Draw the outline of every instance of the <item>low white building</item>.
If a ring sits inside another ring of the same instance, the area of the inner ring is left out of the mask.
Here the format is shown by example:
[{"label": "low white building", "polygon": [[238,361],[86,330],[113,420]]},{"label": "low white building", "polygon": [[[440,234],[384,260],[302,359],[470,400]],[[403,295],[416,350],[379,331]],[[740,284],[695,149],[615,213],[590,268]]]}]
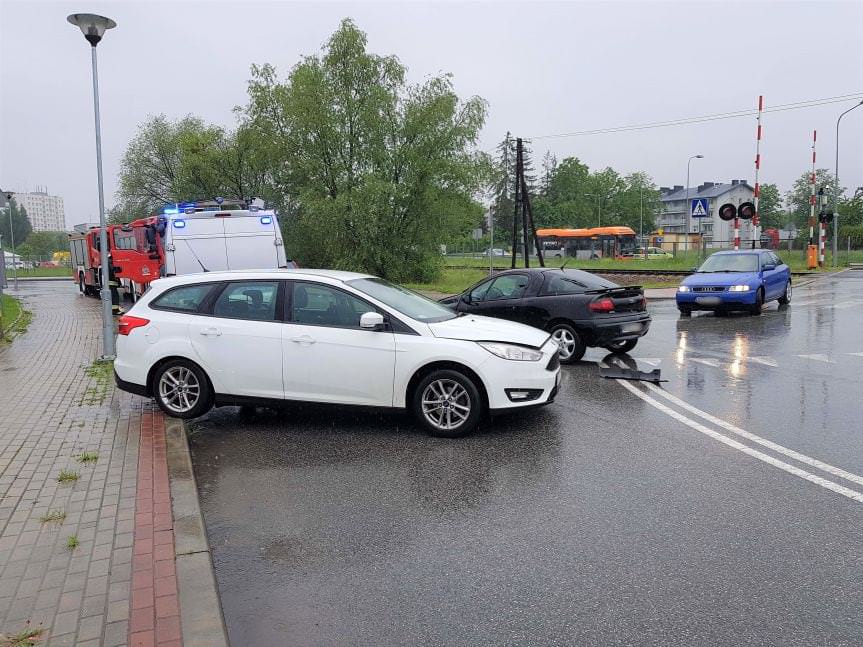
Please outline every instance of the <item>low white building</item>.
[{"label": "low white building", "polygon": [[46,190],[31,192],[13,193],[15,201],[26,210],[29,220],[34,231],[66,231],[64,206],[62,197],[49,195]]},{"label": "low white building", "polygon": [[[692,199],[707,199],[707,218],[690,218],[690,233],[702,234],[707,245],[722,247],[733,245],[733,221],[725,221],[719,218],[717,209],[728,202],[736,206],[754,200],[754,188],[744,180],[731,180],[730,183],[705,182],[697,187],[691,187],[687,190],[682,185],[660,188],[660,198],[662,210],[657,220],[657,227],[666,232],[684,234],[686,227],[686,218]],[[751,240],[754,230],[751,221],[740,219],[740,236],[742,240]]]}]

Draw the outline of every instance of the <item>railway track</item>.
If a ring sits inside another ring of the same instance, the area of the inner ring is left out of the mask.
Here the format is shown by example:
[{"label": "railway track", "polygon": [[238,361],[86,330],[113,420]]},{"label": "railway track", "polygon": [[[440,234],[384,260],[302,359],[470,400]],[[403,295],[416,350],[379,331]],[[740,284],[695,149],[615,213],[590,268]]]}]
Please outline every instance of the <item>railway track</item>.
[{"label": "railway track", "polygon": [[[568,269],[580,269],[591,273],[613,275],[633,275],[656,276],[685,276],[694,273],[690,270],[652,269],[624,269],[588,268],[581,267]],[[489,268],[472,265],[447,265],[446,267],[452,269],[473,269],[486,270]],[[792,271],[791,274],[795,276],[808,276],[816,274],[818,272],[806,271]],[[497,267],[493,269],[498,272],[507,270],[511,268]],[[546,267],[557,267],[557,265],[550,264]],[[538,264],[532,266],[538,268]]]}]

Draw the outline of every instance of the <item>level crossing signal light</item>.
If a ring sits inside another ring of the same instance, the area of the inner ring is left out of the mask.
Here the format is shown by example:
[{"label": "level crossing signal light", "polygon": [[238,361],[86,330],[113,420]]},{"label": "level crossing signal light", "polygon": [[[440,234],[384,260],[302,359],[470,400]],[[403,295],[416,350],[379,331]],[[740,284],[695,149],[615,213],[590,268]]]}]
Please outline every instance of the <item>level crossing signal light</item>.
[{"label": "level crossing signal light", "polygon": [[731,203],[724,204],[719,208],[718,213],[720,218],[725,221],[733,220],[736,217],[746,220],[752,219],[755,214],[755,205],[751,202],[745,202],[737,206]]},{"label": "level crossing signal light", "polygon": [[822,211],[818,217],[819,222],[825,224],[829,224],[833,221],[834,213],[827,211]]}]

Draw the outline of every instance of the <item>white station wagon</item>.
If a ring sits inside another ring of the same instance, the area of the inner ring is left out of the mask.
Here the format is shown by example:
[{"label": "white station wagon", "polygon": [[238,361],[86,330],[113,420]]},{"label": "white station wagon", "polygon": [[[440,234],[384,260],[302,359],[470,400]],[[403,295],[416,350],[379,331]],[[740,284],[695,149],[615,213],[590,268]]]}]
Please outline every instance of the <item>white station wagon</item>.
[{"label": "white station wagon", "polygon": [[483,413],[518,409],[551,403],[556,393],[559,378],[558,347],[546,332],[513,322],[472,315],[460,315],[414,292],[369,275],[325,270],[263,270],[198,274],[155,280],[145,295],[119,320],[115,377],[120,389],[154,398],[165,413],[177,418],[195,418],[216,405],[268,405],[292,401],[409,409],[431,434],[448,437],[462,436],[475,428]]}]

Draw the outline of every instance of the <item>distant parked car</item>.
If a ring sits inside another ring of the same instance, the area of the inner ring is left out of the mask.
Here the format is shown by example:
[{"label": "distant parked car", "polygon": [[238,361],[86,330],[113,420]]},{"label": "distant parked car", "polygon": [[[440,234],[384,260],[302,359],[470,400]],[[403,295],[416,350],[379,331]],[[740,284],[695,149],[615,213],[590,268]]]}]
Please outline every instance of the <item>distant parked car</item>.
[{"label": "distant parked car", "polygon": [[497,248],[493,248],[491,249],[486,249],[484,253],[486,257],[490,255],[493,256],[505,256],[507,252],[503,249]]},{"label": "distant parked car", "polygon": [[[647,259],[654,259],[673,258],[673,254],[658,247],[647,247]],[[636,257],[644,257],[645,252],[644,248],[638,248],[633,255]]]},{"label": "distant parked car", "polygon": [[759,316],[765,303],[774,300],[783,305],[790,304],[792,289],[790,268],[772,251],[764,250],[715,252],[694,273],[683,280],[678,289],[676,296],[677,307],[682,315],[689,315],[696,310],[728,311],[733,310],[745,310]]},{"label": "distant parked car", "polygon": [[646,301],[641,287],[623,287],[590,273],[575,269],[538,268],[509,270],[482,281],[459,295],[442,299],[441,303],[460,313],[478,314],[512,320],[547,331],[559,343],[559,355],[561,363],[571,363],[581,359],[588,347],[603,347],[612,352],[624,353],[634,349],[640,337],[647,333],[652,320],[646,309]]},{"label": "distant parked car", "polygon": [[461,316],[425,297],[372,276],[325,270],[215,272],[154,280],[149,289],[118,322],[117,355],[114,366],[117,385],[124,390],[154,398],[167,415],[189,419],[205,414],[213,405],[271,405],[288,400],[409,410],[432,435],[454,437],[470,433],[486,411],[501,412],[551,403],[556,393],[559,374],[558,346],[547,333],[519,324],[476,316]]}]

